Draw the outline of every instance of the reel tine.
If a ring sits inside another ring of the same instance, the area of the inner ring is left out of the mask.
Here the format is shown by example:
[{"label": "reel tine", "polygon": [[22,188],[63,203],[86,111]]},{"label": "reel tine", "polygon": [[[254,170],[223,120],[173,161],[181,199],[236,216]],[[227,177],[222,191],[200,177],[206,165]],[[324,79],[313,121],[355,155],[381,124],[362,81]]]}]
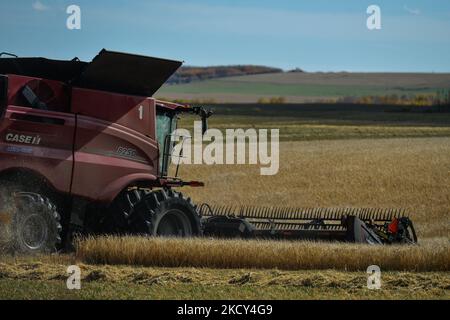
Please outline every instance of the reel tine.
[{"label": "reel tine", "polygon": [[284,217],[284,216],[286,209],[285,207],[281,207],[279,213],[279,219],[283,219]]},{"label": "reel tine", "polygon": [[322,214],[323,209],[321,208],[317,208],[319,209],[315,212],[317,213],[315,219],[320,219]]},{"label": "reel tine", "polygon": [[269,219],[273,218],[271,214],[271,210],[270,207],[266,207],[263,209],[265,218],[271,218]]},{"label": "reel tine", "polygon": [[252,214],[253,207],[252,206],[248,206],[247,208],[246,206],[245,215],[247,218],[251,218]]},{"label": "reel tine", "polygon": [[370,219],[371,211],[369,208],[363,208],[361,213],[362,217],[361,217],[363,221],[366,221]]},{"label": "reel tine", "polygon": [[276,215],[277,219],[280,219],[280,221],[282,217],[283,207],[278,207],[277,213]]},{"label": "reel tine", "polygon": [[286,219],[289,211],[289,208],[288,207],[284,207],[281,215],[281,219],[284,219],[282,220]]},{"label": "reel tine", "polygon": [[327,208],[325,209],[326,213],[327,220],[333,219],[332,218],[331,213],[331,209],[329,208]]},{"label": "reel tine", "polygon": [[244,216],[248,216],[250,212],[250,207],[246,206],[244,210]]},{"label": "reel tine", "polygon": [[255,207],[252,207],[250,214],[250,217],[253,218],[259,218],[259,208]]},{"label": "reel tine", "polygon": [[229,206],[224,206],[223,211],[223,215],[228,215],[228,212]]},{"label": "reel tine", "polygon": [[384,209],[385,220],[387,219],[391,220],[390,219],[392,216],[392,210],[388,209]]},{"label": "reel tine", "polygon": [[285,211],[284,217],[282,218],[287,219],[289,218],[290,207],[287,207]]},{"label": "reel tine", "polygon": [[309,208],[298,208],[298,215],[305,219],[308,219],[309,214],[308,209]]},{"label": "reel tine", "polygon": [[252,207],[251,216],[253,218],[259,218],[260,216],[260,212],[258,211],[261,211],[257,208],[255,207]]},{"label": "reel tine", "polygon": [[267,219],[271,218],[269,212],[270,214],[270,208],[268,207],[263,207],[262,210],[262,214],[264,218],[269,218]]},{"label": "reel tine", "polygon": [[289,207],[287,208],[286,219],[292,219],[292,214],[293,208],[291,207]]},{"label": "reel tine", "polygon": [[307,208],[306,215],[305,219],[312,219],[312,210],[311,208]]},{"label": "reel tine", "polygon": [[276,208],[272,208],[272,214],[274,219],[278,219],[278,213],[277,215],[278,211],[278,207],[274,207]]},{"label": "reel tine", "polygon": [[378,220],[381,214],[382,210],[381,210],[378,208],[370,208],[369,211],[367,218],[367,220],[374,220],[374,221]]},{"label": "reel tine", "polygon": [[252,218],[260,218],[261,216],[260,208],[256,207],[253,207],[252,213],[251,214]]},{"label": "reel tine", "polygon": [[278,213],[278,217],[281,219],[284,219],[285,217],[286,211],[287,213],[287,208],[283,207],[281,207]]},{"label": "reel tine", "polygon": [[315,219],[319,219],[323,217],[322,216],[323,208],[318,208],[316,212],[316,214]]},{"label": "reel tine", "polygon": [[319,208],[318,208],[314,209],[313,220],[314,218],[314,220],[318,218],[319,214],[319,210],[320,212]]},{"label": "reel tine", "polygon": [[368,217],[372,220],[376,221],[380,220],[380,216],[381,216],[383,211],[384,210],[380,209],[374,208],[376,209],[372,209],[372,214],[371,216],[373,217]]},{"label": "reel tine", "polygon": [[309,219],[312,220],[316,217],[315,216],[316,208],[311,208],[310,215]]},{"label": "reel tine", "polygon": [[257,207],[259,208],[255,208],[255,217],[260,218],[265,218],[264,213],[264,207]]},{"label": "reel tine", "polygon": [[300,209],[296,207],[292,207],[291,215],[291,219],[297,219],[301,214],[301,210],[298,210]]},{"label": "reel tine", "polygon": [[310,213],[308,208],[298,208],[299,211],[298,216],[299,214],[299,218],[305,219],[309,219]]}]

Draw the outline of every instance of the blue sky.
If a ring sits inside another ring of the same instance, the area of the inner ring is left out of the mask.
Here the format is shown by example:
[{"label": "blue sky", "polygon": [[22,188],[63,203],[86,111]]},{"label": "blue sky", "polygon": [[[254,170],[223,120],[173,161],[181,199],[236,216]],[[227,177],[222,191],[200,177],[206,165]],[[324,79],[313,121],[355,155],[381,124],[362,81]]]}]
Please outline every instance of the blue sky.
[{"label": "blue sky", "polygon": [[[309,0],[280,0],[276,1],[260,0],[191,0],[112,0],[106,1],[70,0],[25,0],[17,1],[1,0],[0,5],[0,51],[8,51],[23,56],[42,56],[60,59],[68,59],[76,56],[89,62],[101,48],[183,60],[189,65],[201,65],[256,64],[280,67],[286,69],[298,67],[308,71],[387,71],[450,72],[450,1],[446,0]],[[366,28],[367,7],[373,3],[381,7],[382,30],[370,31]],[[66,7],[72,3],[81,7],[81,30],[67,30],[66,25]]]}]

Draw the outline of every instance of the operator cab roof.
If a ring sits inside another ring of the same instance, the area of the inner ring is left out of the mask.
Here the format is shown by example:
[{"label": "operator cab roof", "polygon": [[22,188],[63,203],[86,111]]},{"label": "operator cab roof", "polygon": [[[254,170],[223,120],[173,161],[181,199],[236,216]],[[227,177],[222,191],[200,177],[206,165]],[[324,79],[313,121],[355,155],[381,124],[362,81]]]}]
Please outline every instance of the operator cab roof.
[{"label": "operator cab roof", "polygon": [[62,81],[77,87],[119,93],[129,95],[133,95],[151,97],[183,63],[180,61],[170,60],[131,54],[109,51],[104,49],[89,63],[76,59],[69,61],[54,60],[43,58],[0,58],[0,74],[13,74]]}]

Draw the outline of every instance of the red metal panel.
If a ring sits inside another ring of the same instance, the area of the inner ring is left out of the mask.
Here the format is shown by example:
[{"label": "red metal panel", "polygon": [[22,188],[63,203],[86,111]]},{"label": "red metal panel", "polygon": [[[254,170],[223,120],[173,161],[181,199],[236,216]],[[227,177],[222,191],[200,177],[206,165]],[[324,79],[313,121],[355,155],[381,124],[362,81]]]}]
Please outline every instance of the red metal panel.
[{"label": "red metal panel", "polygon": [[155,180],[157,175],[158,157],[158,151],[156,141],[138,132],[118,124],[100,120],[90,117],[78,115],[75,148],[75,164],[72,191],[74,195],[86,197],[96,201],[109,202],[124,188],[134,182],[141,180]]},{"label": "red metal panel", "polygon": [[72,93],[72,112],[78,114],[95,118],[109,122],[114,123],[130,128],[153,139],[155,138],[155,99],[136,96],[130,96],[86,89],[77,88],[73,88]]},{"label": "red metal panel", "polygon": [[[38,173],[46,178],[55,189],[61,192],[68,193],[70,190],[70,186],[73,162],[72,151],[75,127],[75,117],[72,115],[58,112],[46,111],[29,108],[14,106],[8,106],[4,119],[0,123],[0,157],[3,159],[0,162],[0,172],[12,169],[25,169]],[[50,122],[38,122],[42,120]]]}]

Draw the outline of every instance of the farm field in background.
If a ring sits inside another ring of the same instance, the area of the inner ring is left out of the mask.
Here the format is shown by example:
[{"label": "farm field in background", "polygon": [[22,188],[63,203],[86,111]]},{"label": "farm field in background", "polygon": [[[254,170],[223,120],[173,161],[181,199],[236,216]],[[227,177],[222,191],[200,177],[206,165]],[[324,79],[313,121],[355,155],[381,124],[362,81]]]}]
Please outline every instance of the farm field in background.
[{"label": "farm field in background", "polygon": [[284,72],[221,78],[208,80],[196,81],[185,84],[165,85],[157,92],[157,96],[171,99],[202,100],[212,100],[216,102],[239,103],[255,103],[261,98],[279,96],[284,97],[289,103],[299,103],[328,100],[349,96],[367,96],[404,95],[433,94],[438,91],[450,88],[450,74],[416,73],[322,73]]}]

